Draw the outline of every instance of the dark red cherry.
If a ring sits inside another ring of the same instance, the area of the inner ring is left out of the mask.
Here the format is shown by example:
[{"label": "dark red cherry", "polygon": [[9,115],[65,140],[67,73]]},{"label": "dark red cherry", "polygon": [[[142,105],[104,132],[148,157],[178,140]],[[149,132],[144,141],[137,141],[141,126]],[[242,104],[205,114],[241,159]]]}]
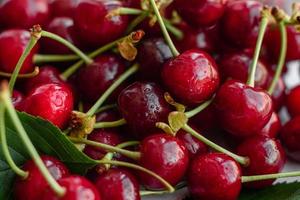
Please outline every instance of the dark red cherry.
[{"label": "dark red cherry", "polygon": [[128,16],[124,15],[110,17],[106,17],[111,10],[124,6],[121,1],[113,0],[104,0],[100,1],[88,0],[81,0],[78,4],[75,10],[74,15],[75,28],[81,40],[81,42],[91,47],[98,47],[102,45],[110,42],[122,36],[126,29],[128,24]]},{"label": "dark red cherry", "polygon": [[47,22],[49,15],[49,11],[48,0],[21,0],[23,1],[17,0],[5,0],[0,2],[0,27],[9,28],[22,28],[27,29],[37,24],[43,25]]},{"label": "dark red cherry", "polygon": [[277,113],[275,112],[273,112],[271,117],[269,121],[267,123],[257,134],[257,135],[264,136],[271,138],[277,138],[277,136],[281,128],[282,127],[281,122]]},{"label": "dark red cherry", "polygon": [[[39,169],[31,159],[24,164],[23,169],[28,172],[29,172],[29,176],[24,180],[18,177],[14,185],[14,195],[16,199],[29,200],[39,200],[40,198],[41,193],[47,188],[48,184],[39,170]],[[52,176],[53,176],[55,180],[58,180],[65,177],[69,175],[69,172],[65,165],[61,162],[55,158],[48,156],[43,155],[45,156],[41,156],[41,158]]]},{"label": "dark red cherry", "polygon": [[69,176],[61,179],[57,181],[60,185],[66,189],[66,193],[63,197],[59,197],[49,188],[46,189],[41,196],[40,200],[100,200],[102,199],[99,194],[95,186],[85,178],[80,176],[74,175],[73,176]]},{"label": "dark red cherry", "polygon": [[214,93],[218,87],[220,82],[219,75],[216,64],[212,57],[203,51],[194,49],[195,50],[190,50],[183,53],[177,57],[168,61],[163,67],[162,72],[162,80],[165,85],[174,97],[178,98],[181,101],[186,104],[198,104],[210,98]]},{"label": "dark red cherry", "polygon": [[253,88],[245,84],[235,80],[228,80],[222,85],[217,94],[215,98],[215,106],[217,115],[222,126],[226,131],[240,138],[248,137],[254,135],[264,127],[270,119],[273,111],[272,106],[272,100],[268,94],[264,90],[257,88]]},{"label": "dark red cherry", "polygon": [[224,34],[227,39],[233,44],[240,47],[254,47],[256,43],[261,15],[260,13],[262,9],[263,5],[259,2],[254,0],[237,0],[233,1],[228,1],[226,8],[225,13],[222,19],[223,27]]},{"label": "dark red cherry", "polygon": [[[6,72],[8,73],[12,73],[18,61],[26,47],[29,42],[30,38],[31,37],[29,32],[25,30],[17,29],[10,29],[12,30],[7,30],[3,31],[0,35],[0,71]],[[37,45],[31,52],[27,58],[26,59],[20,71],[20,73],[25,73],[32,72],[34,67],[33,62],[33,55],[37,53],[38,49]],[[5,18],[7,19],[7,15]]]},{"label": "dark red cherry", "polygon": [[125,119],[130,128],[137,137],[142,138],[157,130],[155,124],[158,122],[166,122],[168,115],[171,111],[169,104],[165,101],[164,96],[162,89],[158,85],[154,83],[144,82],[135,82],[123,90],[120,94],[118,99],[118,103],[119,109],[122,115]]},{"label": "dark red cherry", "polygon": [[195,199],[212,200],[236,200],[238,197],[241,190],[241,170],[239,165],[230,157],[224,154],[216,153],[210,153],[208,154],[200,155],[195,158],[192,162],[189,169],[187,182],[188,184],[188,188],[191,194]]},{"label": "dark red cherry", "polygon": [[286,105],[291,116],[295,116],[300,115],[300,86],[296,86],[298,87],[293,88],[289,93],[287,97]]},{"label": "dark red cherry", "polygon": [[[183,142],[175,137],[172,136],[165,133],[160,134],[154,134],[144,139],[141,144],[140,147],[141,156],[140,161],[140,165],[154,172],[160,176],[172,185],[175,185],[181,181],[188,167],[189,157],[187,149],[185,147]],[[140,173],[139,177],[144,185],[148,188],[155,189],[162,189],[163,185],[155,178],[144,173]]]},{"label": "dark red cherry", "polygon": [[18,109],[19,109],[22,103],[25,98],[23,94],[20,92],[16,90],[14,90],[12,96],[12,102],[15,108]]},{"label": "dark red cherry", "polygon": [[[272,93],[271,97],[273,101],[273,107],[275,111],[279,111],[285,103],[286,97],[286,86],[282,77],[281,76],[278,80],[273,93]],[[273,80],[274,75],[271,71],[271,73],[269,73],[268,87],[264,88],[267,89],[271,83],[272,79]]]},{"label": "dark red cherry", "polygon": [[50,1],[49,4],[51,12],[51,15],[54,17],[73,17],[76,6],[79,0],[48,0]]},{"label": "dark red cherry", "polygon": [[98,190],[102,200],[140,200],[141,198],[139,192],[139,184],[135,177],[133,175],[126,171],[121,169],[110,169],[99,177],[96,181],[95,185]]},{"label": "dark red cherry", "polygon": [[71,113],[73,109],[74,99],[73,101],[73,96],[72,92],[68,86],[64,84],[57,84],[54,83],[50,84],[46,84],[32,89],[28,94],[22,105],[23,111],[24,111],[32,115],[40,117],[51,122],[60,128],[64,128],[70,118]]},{"label": "dark red cherry", "polygon": [[[243,175],[253,175],[272,174],[280,172],[284,165],[286,160],[285,153],[282,146],[278,140],[260,136],[257,136],[246,140],[237,147],[237,154],[243,156],[247,156],[250,160],[249,165],[243,168]],[[260,181],[246,184],[248,187],[259,188],[268,186],[272,184],[275,180],[269,180],[265,181]]]},{"label": "dark red cherry", "polygon": [[193,26],[199,27],[212,25],[216,23],[223,15],[225,9],[225,5],[227,1],[228,0],[191,0],[187,3],[186,1],[182,0],[175,0],[175,8],[179,13],[182,18],[188,23]]}]

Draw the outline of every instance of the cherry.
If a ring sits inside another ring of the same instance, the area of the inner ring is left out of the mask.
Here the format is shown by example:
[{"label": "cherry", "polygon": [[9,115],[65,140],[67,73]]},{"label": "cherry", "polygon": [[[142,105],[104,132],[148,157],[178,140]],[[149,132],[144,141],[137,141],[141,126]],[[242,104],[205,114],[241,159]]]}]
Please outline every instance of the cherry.
[{"label": "cherry", "polygon": [[269,121],[267,123],[256,135],[266,136],[267,137],[272,138],[276,138],[281,128],[282,127],[281,122],[277,113],[275,112],[273,112],[271,117]]},{"label": "cherry", "polygon": [[[23,170],[29,172],[29,176],[25,179],[17,178],[14,186],[14,195],[16,199],[29,200],[36,200],[40,199],[40,196],[44,189],[46,189],[48,185],[47,181],[46,181],[41,173],[38,168],[33,161],[34,160],[28,160],[23,166]],[[69,171],[68,170],[64,164],[55,158],[53,157],[43,155],[41,158],[44,163],[51,174],[54,178],[56,180],[58,180],[65,177],[69,175]]]},{"label": "cherry", "polygon": [[165,101],[163,92],[161,88],[157,84],[148,82],[135,82],[123,90],[120,94],[118,99],[118,103],[119,109],[122,115],[125,119],[127,123],[132,131],[137,137],[142,138],[157,130],[155,124],[158,122],[166,122],[168,115],[171,111],[169,104]]},{"label": "cherry", "polygon": [[97,179],[95,184],[101,196],[102,200],[139,200],[141,199],[139,192],[139,186],[138,182],[134,176],[128,172],[124,170],[120,169],[111,169],[109,170],[103,174]]},{"label": "cherry", "polygon": [[74,176],[69,176],[61,179],[57,181],[60,185],[66,189],[66,193],[63,197],[59,197],[49,188],[46,189],[41,196],[40,200],[101,200],[100,196],[95,186],[86,179],[84,177],[78,176],[72,175]]},{"label": "cherry", "polygon": [[253,0],[238,0],[234,1],[228,1],[226,8],[225,13],[222,19],[223,29],[225,36],[231,43],[240,47],[253,47],[255,46],[258,33],[261,16],[260,12],[261,12],[263,6],[260,2]]},{"label": "cherry", "polygon": [[[24,30],[18,29],[10,29],[12,30],[7,30],[3,31],[0,35],[0,71],[6,72],[8,73],[12,73],[18,61],[26,47],[31,37],[29,32]],[[34,48],[26,59],[20,71],[20,73],[25,73],[32,72],[34,66],[32,62],[33,62],[33,56],[38,50],[38,46],[35,46]],[[7,16],[4,18],[7,19]]]},{"label": "cherry", "polygon": [[[271,97],[273,101],[273,107],[275,111],[279,111],[285,103],[286,97],[286,86],[282,77],[281,76],[278,80],[273,93],[272,93]],[[269,73],[268,86],[270,85],[272,80],[273,80],[274,75],[273,73]]]},{"label": "cherry", "polygon": [[241,170],[239,165],[230,157],[224,154],[218,153],[208,153],[210,154],[198,155],[192,162],[190,168],[188,172],[188,177],[187,181],[189,190],[191,194],[195,199],[212,200],[235,200],[238,198],[241,188]]},{"label": "cherry", "polygon": [[13,104],[16,109],[19,109],[24,99],[25,98],[23,94],[17,90],[13,90],[12,98],[12,102]]},{"label": "cherry", "polygon": [[298,87],[293,88],[289,93],[287,97],[286,105],[291,116],[295,116],[300,115],[300,107],[299,103],[300,97],[300,86],[296,86]]},{"label": "cherry", "polygon": [[75,10],[74,15],[75,28],[81,40],[81,42],[86,44],[91,47],[97,47],[104,44],[108,43],[120,37],[125,31],[127,27],[128,23],[128,16],[124,15],[109,17],[106,15],[112,10],[122,6],[123,5],[121,1],[111,0],[96,1],[90,0],[81,0],[78,4]]},{"label": "cherry", "polygon": [[54,83],[50,84],[46,84],[32,89],[28,94],[23,103],[22,107],[24,111],[32,115],[41,117],[51,122],[60,128],[64,128],[70,117],[71,113],[73,109],[73,95],[71,91],[67,85],[63,84],[57,84]]},{"label": "cherry", "polygon": [[[249,165],[243,168],[243,175],[253,175],[272,174],[280,172],[284,165],[286,160],[285,155],[283,148],[278,140],[272,139],[267,137],[259,136],[255,136],[257,137],[250,138],[246,140],[237,147],[237,154],[243,156],[247,156],[250,160]],[[269,186],[275,181],[273,180],[268,180],[266,181],[262,181],[250,183],[245,184],[249,187],[258,188]]]},{"label": "cherry", "polygon": [[48,0],[21,0],[23,1],[15,0],[5,0],[0,2],[0,26],[4,28],[22,28],[27,29],[36,24],[44,25],[47,21],[49,16],[49,11]]},{"label": "cherry", "polygon": [[165,85],[172,94],[181,101],[186,104],[198,104],[206,100],[211,97],[219,85],[219,74],[214,60],[208,54],[203,51],[194,49],[195,50],[190,50],[183,53],[177,57],[169,61],[163,66],[162,73],[162,80]]},{"label": "cherry", "polygon": [[225,5],[227,0],[192,0],[187,3],[186,1],[182,0],[175,0],[174,4],[176,9],[184,20],[191,25],[196,27],[207,26],[215,24],[223,15],[225,9]]},{"label": "cherry", "polygon": [[[160,176],[172,185],[176,185],[183,177],[187,169],[189,160],[188,157],[188,152],[184,145],[182,141],[172,136],[165,133],[161,134],[157,133],[147,137],[141,143],[140,148],[141,156],[140,161],[140,165],[154,172]],[[156,179],[144,173],[140,173],[139,177],[144,185],[148,188],[155,189],[162,189],[163,185]]]},{"label": "cherry", "polygon": [[76,6],[79,0],[48,0],[50,1],[49,4],[51,12],[51,15],[54,17],[73,17]]},{"label": "cherry", "polygon": [[227,80],[221,87],[217,93],[215,99],[215,104],[216,112],[220,121],[222,127],[227,131],[237,137],[242,138],[248,137],[254,135],[264,127],[270,119],[273,111],[272,108],[272,101],[270,97],[264,90],[257,88],[253,88],[245,84],[235,80]]}]

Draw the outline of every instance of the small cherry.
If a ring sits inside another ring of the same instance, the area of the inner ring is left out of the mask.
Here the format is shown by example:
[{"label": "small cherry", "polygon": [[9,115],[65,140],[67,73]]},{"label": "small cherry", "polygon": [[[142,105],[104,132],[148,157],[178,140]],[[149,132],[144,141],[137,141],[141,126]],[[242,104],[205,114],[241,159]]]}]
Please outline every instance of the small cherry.
[{"label": "small cherry", "polygon": [[282,126],[281,123],[280,119],[277,113],[275,112],[273,112],[271,117],[269,121],[267,123],[256,135],[265,136],[271,138],[277,138],[277,136]]},{"label": "small cherry", "polygon": [[298,87],[293,88],[289,93],[286,100],[286,105],[289,112],[292,117],[300,115],[300,104],[299,106],[300,98],[300,86],[296,86]]},{"label": "small cherry", "polygon": [[48,0],[50,1],[49,4],[51,12],[52,17],[73,17],[76,6],[79,0]]},{"label": "small cherry", "polygon": [[188,173],[188,178],[187,180],[188,188],[191,194],[195,199],[208,200],[236,200],[240,194],[241,188],[241,170],[239,165],[230,157],[224,154],[218,153],[208,153],[210,154],[199,155],[193,160],[190,166]]}]

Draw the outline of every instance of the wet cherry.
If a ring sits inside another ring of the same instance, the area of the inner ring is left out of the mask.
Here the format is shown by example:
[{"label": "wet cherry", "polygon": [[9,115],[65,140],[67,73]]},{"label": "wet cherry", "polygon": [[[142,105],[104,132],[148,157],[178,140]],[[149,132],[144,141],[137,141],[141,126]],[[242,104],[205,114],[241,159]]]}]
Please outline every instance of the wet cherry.
[{"label": "wet cherry", "polygon": [[50,1],[49,4],[51,12],[51,15],[54,17],[73,17],[76,6],[79,0],[48,0]]},{"label": "wet cherry", "polygon": [[286,105],[291,116],[296,116],[300,115],[300,104],[299,106],[300,98],[300,86],[296,86],[298,87],[293,88],[289,93],[287,97],[286,104]]},{"label": "wet cherry", "polygon": [[271,117],[269,121],[267,123],[256,135],[265,136],[271,138],[277,138],[277,136],[281,128],[282,127],[281,122],[277,113],[275,112],[273,112]]}]

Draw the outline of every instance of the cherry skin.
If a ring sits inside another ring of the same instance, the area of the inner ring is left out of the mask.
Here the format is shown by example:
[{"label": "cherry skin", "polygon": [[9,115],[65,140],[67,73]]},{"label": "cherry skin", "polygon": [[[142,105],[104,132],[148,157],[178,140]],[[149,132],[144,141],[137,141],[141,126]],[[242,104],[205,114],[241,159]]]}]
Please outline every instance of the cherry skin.
[{"label": "cherry skin", "polygon": [[17,90],[13,90],[12,98],[12,102],[14,106],[17,110],[19,110],[22,103],[25,98],[23,94],[19,91]]},{"label": "cherry skin", "polygon": [[[16,199],[29,200],[36,200],[40,199],[40,196],[44,189],[46,189],[48,185],[47,181],[46,181],[41,173],[38,168],[33,161],[34,160],[29,160],[24,164],[23,169],[24,170],[28,172],[29,172],[29,176],[24,180],[18,177],[14,185],[14,196]],[[60,161],[53,157],[43,155],[41,158],[52,176],[53,176],[55,180],[59,180],[60,179],[68,176],[69,172],[65,165]]]},{"label": "cherry skin", "polygon": [[203,51],[194,49],[195,50],[190,50],[183,53],[177,57],[169,61],[163,66],[162,73],[162,80],[164,84],[168,89],[172,95],[185,104],[191,105],[198,104],[210,98],[218,87],[220,82],[219,75],[216,64],[212,57]]},{"label": "cherry skin", "polygon": [[36,24],[44,25],[47,21],[49,17],[49,11],[48,0],[21,0],[23,1],[15,0],[5,0],[0,2],[0,26],[4,28],[22,28],[27,29],[31,27]]},{"label": "cherry skin", "polygon": [[192,162],[190,168],[188,172],[188,178],[187,180],[188,188],[191,194],[195,199],[212,200],[235,200],[238,198],[241,188],[241,170],[239,165],[230,157],[224,154],[218,153],[208,153],[210,154],[198,155]]},{"label": "cherry skin", "polygon": [[60,185],[66,189],[66,194],[62,197],[57,197],[57,195],[49,188],[46,189],[41,196],[40,200],[101,200],[101,198],[95,186],[91,183],[85,178],[80,176],[78,176],[72,175],[74,176],[69,176],[61,179],[57,181]]},{"label": "cherry skin", "polygon": [[273,111],[272,106],[272,101],[270,97],[264,90],[257,88],[253,88],[245,84],[235,80],[227,80],[221,87],[217,93],[215,99],[215,106],[217,115],[222,127],[228,132],[240,138],[248,137],[254,135],[264,127],[270,119]]},{"label": "cherry skin", "polygon": [[126,121],[130,128],[133,133],[139,138],[143,138],[153,132],[157,131],[155,124],[158,122],[166,122],[168,115],[171,111],[170,105],[166,102],[164,98],[164,94],[161,88],[157,84],[148,82],[135,82],[123,90],[120,94],[118,100],[118,107],[122,115]]},{"label": "cherry skin", "polygon": [[[243,156],[247,156],[250,160],[249,165],[243,168],[243,175],[253,175],[272,174],[279,173],[283,167],[285,163],[286,159],[285,153],[282,146],[278,140],[272,139],[267,137],[257,136],[246,140],[237,147],[237,154]],[[272,185],[275,180],[269,180],[265,181],[260,181],[246,184],[247,187],[256,188],[261,188]]]},{"label": "cherry skin", "polygon": [[140,200],[141,198],[139,192],[139,184],[135,177],[133,175],[126,171],[121,169],[110,169],[99,177],[96,181],[95,183],[96,187],[98,190],[102,200]]},{"label": "cherry skin", "polygon": [[[188,166],[189,158],[188,159],[189,154],[182,141],[172,136],[165,133],[158,133],[150,136],[144,139],[141,143],[140,148],[141,156],[140,161],[140,165],[154,172],[160,176],[172,185],[176,185],[184,176]],[[144,173],[139,173],[139,178],[146,188],[156,189],[160,189],[164,188],[162,184],[156,179]]]},{"label": "cherry skin", "polygon": [[277,113],[275,112],[273,112],[271,117],[269,121],[267,123],[256,135],[265,136],[271,138],[276,138],[281,128],[282,127],[281,122]]},{"label": "cherry skin", "polygon": [[51,15],[54,17],[73,17],[76,6],[79,0],[50,0],[49,4],[51,12]]},{"label": "cherry skin", "polygon": [[[286,86],[282,77],[281,76],[278,80],[276,85],[274,91],[271,96],[273,103],[273,108],[275,111],[279,111],[285,103],[286,99]],[[267,89],[268,89],[269,85],[270,85],[272,80],[273,80],[274,75],[271,71],[271,73],[269,73],[269,77],[267,87],[264,88]]]},{"label": "cherry skin", "polygon": [[289,93],[287,97],[286,105],[291,116],[296,116],[300,115],[300,104],[299,106],[300,98],[300,86],[296,86],[298,87],[293,88]]},{"label": "cherry skin", "polygon": [[[31,37],[29,32],[25,30],[17,29],[10,29],[12,30],[7,30],[3,31],[0,35],[0,71],[6,72],[8,73],[12,73],[18,61],[26,47]],[[29,73],[33,71],[33,55],[37,53],[38,51],[38,45],[34,47],[34,48],[28,56],[23,64],[22,69],[21,67],[20,73]]]}]

